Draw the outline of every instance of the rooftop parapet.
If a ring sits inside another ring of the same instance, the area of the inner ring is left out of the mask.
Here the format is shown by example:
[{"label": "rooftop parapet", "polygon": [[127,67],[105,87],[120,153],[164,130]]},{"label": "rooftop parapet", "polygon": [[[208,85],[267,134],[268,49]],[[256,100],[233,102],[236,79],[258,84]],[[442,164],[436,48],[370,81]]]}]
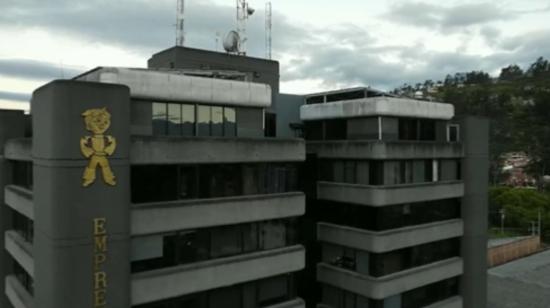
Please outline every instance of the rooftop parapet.
[{"label": "rooftop parapet", "polygon": [[327,103],[304,105],[300,107],[300,118],[304,121],[344,118],[379,116],[403,117],[431,119],[450,120],[454,115],[454,106],[450,104],[430,102],[403,98],[387,97],[368,97],[357,99],[345,100]]},{"label": "rooftop parapet", "polygon": [[178,71],[172,71],[114,67],[99,67],[76,77],[75,80],[119,84],[128,86],[132,97],[138,99],[164,101],[176,101],[233,106],[256,107],[269,107],[271,103],[271,86],[264,84],[231,80],[191,76]]}]

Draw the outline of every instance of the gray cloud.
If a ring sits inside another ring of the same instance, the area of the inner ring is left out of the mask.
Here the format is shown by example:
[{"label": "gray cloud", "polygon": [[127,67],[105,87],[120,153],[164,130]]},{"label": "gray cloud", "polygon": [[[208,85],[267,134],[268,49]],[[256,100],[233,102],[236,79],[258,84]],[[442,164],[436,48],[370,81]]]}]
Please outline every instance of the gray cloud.
[{"label": "gray cloud", "polygon": [[[480,34],[494,45],[507,51],[484,57],[445,52],[433,52],[421,43],[415,46],[401,46],[398,41],[392,45],[380,45],[365,27],[349,24],[343,24],[326,28],[310,25],[300,25],[289,20],[278,11],[274,11],[273,43],[275,60],[289,53],[295,57],[281,67],[282,82],[309,78],[322,80],[325,87],[330,88],[345,85],[364,84],[388,90],[405,82],[418,82],[428,79],[442,79],[446,74],[481,69],[491,72],[512,63],[527,65],[538,57],[550,54],[550,42],[546,39],[550,33],[542,31],[523,36],[507,38],[495,28],[491,27],[490,22],[514,17],[516,13],[506,12],[494,5],[485,3],[448,7],[421,2],[409,3],[393,6],[385,17],[395,22],[445,31],[468,28],[474,24],[482,27],[478,30],[471,30],[472,36]],[[106,44],[121,47],[146,58],[155,52],[174,45],[175,1],[122,0],[118,1],[97,0],[88,2],[61,0],[42,1],[26,0],[3,0],[0,26],[21,29],[33,27],[58,35],[76,38],[92,48],[98,44]],[[214,50],[216,32],[226,33],[235,26],[233,6],[221,6],[205,0],[188,2],[186,24],[187,46]],[[60,77],[59,65],[49,63],[18,60],[0,60],[0,74],[24,78],[43,79]],[[249,55],[264,57],[264,8],[258,8],[257,12],[250,18],[248,31],[249,41],[248,45]],[[401,63],[387,62],[384,57],[388,53],[394,55]],[[66,76],[76,75],[80,72],[65,70]]]},{"label": "gray cloud", "polygon": [[0,100],[5,100],[23,102],[29,102],[31,97],[31,95],[26,93],[10,92],[4,91],[0,91]]},{"label": "gray cloud", "polygon": [[22,59],[0,59],[0,75],[19,78],[37,80],[47,80],[56,78],[71,77],[76,75],[82,72],[82,70],[62,66],[62,64],[55,64],[47,62],[38,61]]},{"label": "gray cloud", "polygon": [[392,6],[388,12],[383,16],[391,21],[403,24],[421,27],[436,29],[444,32],[449,31],[461,30],[465,27],[476,25],[480,25],[495,21],[515,18],[518,14],[506,11],[494,4],[490,3],[464,4],[448,7],[440,5],[435,5],[422,2],[406,2]]}]

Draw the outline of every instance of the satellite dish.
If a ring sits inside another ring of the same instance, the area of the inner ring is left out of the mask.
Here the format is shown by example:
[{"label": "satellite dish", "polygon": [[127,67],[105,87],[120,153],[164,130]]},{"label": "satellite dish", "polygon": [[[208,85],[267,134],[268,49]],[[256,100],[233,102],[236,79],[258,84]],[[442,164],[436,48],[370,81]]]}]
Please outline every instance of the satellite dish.
[{"label": "satellite dish", "polygon": [[248,15],[253,15],[255,11],[255,9],[248,7],[247,6],[247,11]]},{"label": "satellite dish", "polygon": [[239,34],[235,31],[230,31],[226,36],[223,42],[223,46],[226,51],[229,52],[238,52],[239,50],[239,46],[240,38]]}]

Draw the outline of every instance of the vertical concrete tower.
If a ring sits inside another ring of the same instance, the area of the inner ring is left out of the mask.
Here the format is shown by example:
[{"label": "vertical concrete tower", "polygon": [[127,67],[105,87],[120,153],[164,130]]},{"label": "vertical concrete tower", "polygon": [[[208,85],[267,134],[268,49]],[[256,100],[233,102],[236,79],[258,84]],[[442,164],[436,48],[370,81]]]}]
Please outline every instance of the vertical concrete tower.
[{"label": "vertical concrete tower", "polygon": [[[11,230],[13,224],[11,219],[12,213],[12,209],[4,205],[5,196],[4,191],[4,187],[8,185],[13,184],[14,180],[13,171],[14,167],[13,163],[8,160],[4,154],[5,146],[9,139],[24,137],[24,115],[22,111],[0,110],[0,199],[0,229],[2,233],[0,240],[1,247],[5,247],[4,235],[6,231]],[[3,277],[0,280],[0,290],[6,290],[4,277],[12,277],[13,271],[12,261],[7,250],[3,249],[0,255],[0,273]],[[0,303],[0,308],[6,308],[10,307],[6,297],[2,296]]]},{"label": "vertical concrete tower", "polygon": [[129,171],[129,90],[126,86],[74,81],[54,81],[34,91],[32,102],[34,136],[32,152],[33,160],[35,229],[34,236],[34,302],[43,308],[76,307],[128,307],[130,298],[129,289],[129,192],[130,188]]}]

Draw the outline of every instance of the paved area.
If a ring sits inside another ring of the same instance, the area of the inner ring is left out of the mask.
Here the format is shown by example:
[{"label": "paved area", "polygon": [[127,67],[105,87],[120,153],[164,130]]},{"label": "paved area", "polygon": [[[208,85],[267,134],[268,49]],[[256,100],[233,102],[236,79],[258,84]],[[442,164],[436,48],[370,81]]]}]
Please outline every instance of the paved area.
[{"label": "paved area", "polygon": [[499,266],[489,269],[488,274],[488,308],[550,308],[550,249],[546,251]]}]

